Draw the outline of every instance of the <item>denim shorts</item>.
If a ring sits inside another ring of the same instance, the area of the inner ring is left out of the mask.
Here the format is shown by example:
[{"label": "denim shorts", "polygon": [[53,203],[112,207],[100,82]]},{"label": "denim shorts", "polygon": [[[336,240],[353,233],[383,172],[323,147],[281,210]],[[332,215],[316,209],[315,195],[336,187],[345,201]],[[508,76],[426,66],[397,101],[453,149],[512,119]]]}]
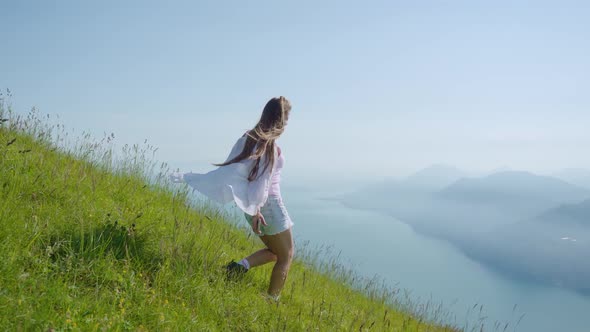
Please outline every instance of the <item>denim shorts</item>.
[{"label": "denim shorts", "polygon": [[[275,235],[289,229],[293,226],[293,222],[291,220],[280,196],[268,196],[266,203],[261,208],[261,212],[268,226],[264,226],[261,222],[260,227],[261,234],[257,234],[260,236],[265,235]],[[250,225],[252,226],[252,216],[245,214],[245,216]]]}]

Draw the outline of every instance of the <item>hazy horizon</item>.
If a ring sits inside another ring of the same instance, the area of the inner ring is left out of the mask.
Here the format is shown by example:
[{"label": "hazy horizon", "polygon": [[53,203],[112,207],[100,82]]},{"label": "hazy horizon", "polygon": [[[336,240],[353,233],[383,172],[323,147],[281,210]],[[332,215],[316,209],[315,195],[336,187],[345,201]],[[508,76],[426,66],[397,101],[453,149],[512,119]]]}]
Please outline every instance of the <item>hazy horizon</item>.
[{"label": "hazy horizon", "polygon": [[281,94],[289,98],[294,106],[288,127],[279,142],[287,156],[286,178],[331,177],[371,178],[402,177],[433,164],[444,164],[479,173],[503,167],[548,175],[566,168],[590,168],[588,124],[590,120],[590,47],[586,40],[590,25],[590,6],[580,1],[548,2],[539,1],[479,3],[459,2],[448,4],[433,1],[420,4],[384,1],[362,2],[300,2],[287,4],[264,1],[255,6],[243,3],[177,2],[168,5],[128,1],[124,6],[112,1],[91,4],[66,1],[58,5],[33,1],[2,4],[0,27],[9,32],[0,55],[0,88],[12,89],[14,110],[24,114],[34,105],[43,113],[61,116],[60,121],[79,132],[114,133],[119,144],[148,141],[159,149],[157,158],[175,167],[202,172],[212,168],[209,164],[224,159],[238,136],[255,124],[267,99]]}]

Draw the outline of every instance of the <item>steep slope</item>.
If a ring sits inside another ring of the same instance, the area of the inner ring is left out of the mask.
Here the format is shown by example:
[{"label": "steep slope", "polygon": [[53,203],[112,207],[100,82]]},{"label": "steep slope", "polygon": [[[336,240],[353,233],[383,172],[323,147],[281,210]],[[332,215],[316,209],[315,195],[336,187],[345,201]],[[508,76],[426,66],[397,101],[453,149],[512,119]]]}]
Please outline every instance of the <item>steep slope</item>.
[{"label": "steep slope", "polygon": [[[270,266],[253,271],[240,283],[227,283],[223,277],[222,265],[233,258],[242,257],[259,246],[255,239],[231,224],[223,213],[205,206],[197,208],[189,204],[186,192],[167,189],[161,177],[145,175],[151,165],[145,158],[146,150],[134,147],[127,150],[131,154],[113,166],[111,152],[101,148],[100,142],[81,142],[67,152],[60,152],[51,142],[54,128],[46,128],[34,115],[24,122],[12,116],[0,126],[0,256],[0,325],[6,330],[222,330],[226,331],[311,330],[371,330],[452,331],[457,329],[425,323],[427,313],[419,317],[400,310],[402,306],[415,307],[408,303],[399,305],[396,293],[358,280],[354,274],[330,263],[315,269],[299,260],[295,263],[279,304],[271,305],[261,296],[267,285]],[[0,119],[9,117],[0,107]]]}]

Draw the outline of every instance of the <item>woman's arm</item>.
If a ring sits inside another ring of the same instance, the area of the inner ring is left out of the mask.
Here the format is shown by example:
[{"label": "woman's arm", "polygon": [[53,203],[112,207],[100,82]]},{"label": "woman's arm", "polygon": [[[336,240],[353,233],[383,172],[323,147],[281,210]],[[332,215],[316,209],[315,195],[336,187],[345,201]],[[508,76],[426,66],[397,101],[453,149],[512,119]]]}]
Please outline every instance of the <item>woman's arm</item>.
[{"label": "woman's arm", "polygon": [[[186,183],[188,179],[193,173],[188,172],[190,173],[173,172],[173,173],[169,175],[171,182],[176,183]],[[244,141],[241,137],[234,145],[228,156],[225,161],[226,162],[236,157],[242,150],[244,146]]]}]

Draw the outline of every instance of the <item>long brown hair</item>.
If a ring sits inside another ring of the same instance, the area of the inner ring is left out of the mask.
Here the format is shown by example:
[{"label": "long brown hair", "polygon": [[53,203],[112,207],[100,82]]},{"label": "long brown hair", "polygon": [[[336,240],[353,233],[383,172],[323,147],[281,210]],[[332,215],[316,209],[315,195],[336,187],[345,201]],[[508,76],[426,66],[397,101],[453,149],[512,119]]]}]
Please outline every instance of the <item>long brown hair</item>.
[{"label": "long brown hair", "polygon": [[[224,166],[242,161],[249,158],[255,160],[254,164],[251,169],[248,178],[249,182],[255,180],[258,175],[264,173],[268,167],[273,167],[275,160],[274,150],[275,148],[275,140],[283,133],[291,108],[290,102],[285,97],[281,96],[270,99],[264,107],[260,120],[253,129],[246,133],[247,137],[244,147],[240,154],[228,161],[220,164],[213,164],[216,166]],[[266,161],[261,172],[260,170],[260,164],[262,156],[266,156]]]}]

